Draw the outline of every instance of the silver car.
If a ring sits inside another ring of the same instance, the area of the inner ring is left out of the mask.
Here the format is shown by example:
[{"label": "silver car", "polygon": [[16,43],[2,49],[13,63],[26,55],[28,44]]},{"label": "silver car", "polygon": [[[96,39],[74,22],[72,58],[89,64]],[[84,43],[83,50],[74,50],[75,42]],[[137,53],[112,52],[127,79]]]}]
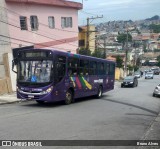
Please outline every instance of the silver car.
[{"label": "silver car", "polygon": [[153,93],[153,97],[158,96],[160,96],[160,84],[155,87],[157,88],[155,88]]},{"label": "silver car", "polygon": [[154,73],[152,72],[147,72],[145,75],[145,79],[153,79]]},{"label": "silver car", "polygon": [[135,72],[134,75],[135,77],[140,78],[141,77],[141,73],[139,72]]}]

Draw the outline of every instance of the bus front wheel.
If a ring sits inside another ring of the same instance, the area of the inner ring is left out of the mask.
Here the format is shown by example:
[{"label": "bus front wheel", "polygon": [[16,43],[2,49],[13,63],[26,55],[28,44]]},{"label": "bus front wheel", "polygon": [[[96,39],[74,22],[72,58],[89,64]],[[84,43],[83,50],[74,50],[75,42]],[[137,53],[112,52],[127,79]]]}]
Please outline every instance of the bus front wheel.
[{"label": "bus front wheel", "polygon": [[103,91],[102,86],[99,86],[97,97],[97,98],[101,98],[102,96]]},{"label": "bus front wheel", "polygon": [[69,90],[66,92],[65,103],[66,105],[71,104],[71,103],[73,99],[73,94],[71,90]]},{"label": "bus front wheel", "polygon": [[44,101],[37,100],[35,101],[39,104],[44,104]]}]

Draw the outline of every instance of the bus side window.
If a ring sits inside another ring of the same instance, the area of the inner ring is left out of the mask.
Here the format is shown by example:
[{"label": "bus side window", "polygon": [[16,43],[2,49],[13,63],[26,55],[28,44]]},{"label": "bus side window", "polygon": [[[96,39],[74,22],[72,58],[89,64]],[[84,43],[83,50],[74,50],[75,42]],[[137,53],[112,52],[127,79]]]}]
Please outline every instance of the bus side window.
[{"label": "bus side window", "polygon": [[115,65],[114,64],[110,64],[110,75],[114,75],[115,69]]},{"label": "bus side window", "polygon": [[55,73],[56,71],[56,83],[60,82],[65,75],[66,67],[66,57],[62,56],[58,56],[57,58],[56,67],[55,71],[56,69]]},{"label": "bus side window", "polygon": [[96,75],[97,73],[97,63],[93,61],[90,61],[89,72],[90,75]]},{"label": "bus side window", "polygon": [[76,58],[69,57],[68,60],[68,75],[70,76],[77,75],[78,74],[78,70],[79,60],[80,59]]},{"label": "bus side window", "polygon": [[99,75],[104,75],[105,73],[104,64],[105,63],[102,62],[98,63],[98,69]]},{"label": "bus side window", "polygon": [[79,75],[83,75],[81,76],[85,75],[89,75],[89,62],[90,61],[86,60],[81,59],[80,61],[79,74]]},{"label": "bus side window", "polygon": [[110,64],[109,63],[105,63],[105,74],[108,75],[109,75],[110,69]]}]

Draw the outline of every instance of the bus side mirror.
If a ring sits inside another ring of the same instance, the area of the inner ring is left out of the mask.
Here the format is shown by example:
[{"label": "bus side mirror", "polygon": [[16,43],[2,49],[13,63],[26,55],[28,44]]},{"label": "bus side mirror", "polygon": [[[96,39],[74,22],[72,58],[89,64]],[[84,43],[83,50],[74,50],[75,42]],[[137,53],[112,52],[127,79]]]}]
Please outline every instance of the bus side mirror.
[{"label": "bus side mirror", "polygon": [[14,66],[17,65],[17,60],[15,59],[13,60],[12,61],[12,71],[16,73],[18,72],[14,70]]}]

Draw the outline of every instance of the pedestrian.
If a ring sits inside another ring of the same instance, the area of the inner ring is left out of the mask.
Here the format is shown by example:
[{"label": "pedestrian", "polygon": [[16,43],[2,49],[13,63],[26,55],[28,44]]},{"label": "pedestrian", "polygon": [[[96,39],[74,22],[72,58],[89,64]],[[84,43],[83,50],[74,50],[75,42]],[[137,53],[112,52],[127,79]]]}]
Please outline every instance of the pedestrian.
[{"label": "pedestrian", "polygon": [[140,71],[141,75],[142,78],[143,75],[143,71]]}]

